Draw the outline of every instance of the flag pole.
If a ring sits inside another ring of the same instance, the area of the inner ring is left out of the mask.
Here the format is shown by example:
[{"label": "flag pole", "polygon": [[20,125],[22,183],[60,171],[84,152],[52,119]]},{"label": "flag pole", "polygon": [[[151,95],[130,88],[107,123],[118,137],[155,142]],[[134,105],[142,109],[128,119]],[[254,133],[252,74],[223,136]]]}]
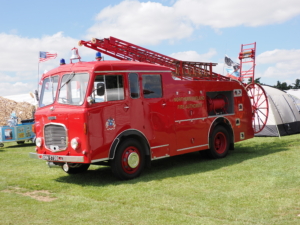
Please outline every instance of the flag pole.
[{"label": "flag pole", "polygon": [[39,67],[40,59],[39,61],[40,57],[40,53],[39,51],[38,64],[38,68],[37,81],[37,90],[38,92],[39,82]]},{"label": "flag pole", "polygon": [[37,82],[37,89],[38,91],[39,83],[39,62],[38,65],[38,69]]}]

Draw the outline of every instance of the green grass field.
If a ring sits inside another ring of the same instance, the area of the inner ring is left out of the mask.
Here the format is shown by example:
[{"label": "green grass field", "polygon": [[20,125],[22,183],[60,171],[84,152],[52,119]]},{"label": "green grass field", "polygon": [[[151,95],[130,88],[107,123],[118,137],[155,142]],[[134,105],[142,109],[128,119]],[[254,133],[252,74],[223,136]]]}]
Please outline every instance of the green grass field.
[{"label": "green grass field", "polygon": [[29,158],[28,153],[34,151],[35,146],[31,144],[19,145],[15,143],[6,144],[0,151],[0,224],[113,224],[251,224],[300,224],[300,135],[293,135],[280,138],[255,138],[236,144],[236,149],[229,154],[226,158],[218,160],[209,160],[201,157],[200,153],[194,153],[153,161],[151,169],[146,169],[140,178],[128,181],[119,181],[113,176],[109,167],[91,166],[86,173],[74,175],[68,175],[59,168],[48,168],[44,161]]}]

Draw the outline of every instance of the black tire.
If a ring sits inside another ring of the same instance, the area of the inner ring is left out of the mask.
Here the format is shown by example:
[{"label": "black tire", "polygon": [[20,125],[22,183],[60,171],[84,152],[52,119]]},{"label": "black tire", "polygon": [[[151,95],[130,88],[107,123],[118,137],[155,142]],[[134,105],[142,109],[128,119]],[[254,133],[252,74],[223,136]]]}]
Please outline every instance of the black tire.
[{"label": "black tire", "polygon": [[142,146],[139,142],[132,138],[125,140],[118,146],[114,159],[111,162],[111,168],[114,175],[118,178],[122,180],[126,180],[135,178],[139,176],[143,170],[144,169],[145,161],[145,153],[142,148]]},{"label": "black tire", "polygon": [[82,173],[88,170],[88,169],[90,165],[90,164],[74,163],[68,163],[68,166],[66,167],[64,167],[64,165],[61,167],[63,171],[69,174],[75,174]]},{"label": "black tire", "polygon": [[26,142],[24,141],[17,141],[17,144],[24,144]]},{"label": "black tire", "polygon": [[211,158],[215,159],[222,158],[226,157],[229,151],[229,135],[227,130],[222,126],[216,126],[213,131],[211,135],[209,140],[210,142],[210,149],[207,150],[207,155]]}]

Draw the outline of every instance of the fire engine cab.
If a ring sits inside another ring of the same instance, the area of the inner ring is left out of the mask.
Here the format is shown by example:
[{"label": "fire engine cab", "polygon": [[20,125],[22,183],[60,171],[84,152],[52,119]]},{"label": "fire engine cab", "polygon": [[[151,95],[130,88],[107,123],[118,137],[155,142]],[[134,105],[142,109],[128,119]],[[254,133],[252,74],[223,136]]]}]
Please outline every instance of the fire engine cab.
[{"label": "fire engine cab", "polygon": [[[52,164],[59,166],[66,172],[70,174],[83,172],[87,170],[91,164],[99,165],[106,163],[111,166],[113,174],[120,179],[131,179],[139,176],[145,166],[149,166],[152,160],[198,151],[204,151],[212,158],[221,158],[226,156],[229,150],[234,148],[234,143],[254,137],[253,136],[251,103],[244,86],[240,82],[212,72],[214,63],[180,61],[118,39],[112,37],[105,39],[92,39],[92,41],[80,41],[80,44],[119,59],[114,61],[102,61],[82,62],[75,49],[70,63],[59,66],[43,75],[40,94],[39,107],[35,114],[36,152],[30,153],[30,157],[45,160]],[[71,61],[78,58],[76,64]]]}]

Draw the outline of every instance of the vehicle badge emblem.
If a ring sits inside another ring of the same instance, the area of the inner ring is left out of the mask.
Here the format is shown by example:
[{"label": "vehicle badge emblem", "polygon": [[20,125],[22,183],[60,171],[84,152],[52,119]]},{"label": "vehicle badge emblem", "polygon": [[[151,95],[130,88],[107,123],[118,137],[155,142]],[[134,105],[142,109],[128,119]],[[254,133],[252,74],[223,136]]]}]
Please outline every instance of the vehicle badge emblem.
[{"label": "vehicle badge emblem", "polygon": [[106,122],[106,129],[109,130],[114,130],[116,126],[115,120],[113,118],[109,118]]}]

